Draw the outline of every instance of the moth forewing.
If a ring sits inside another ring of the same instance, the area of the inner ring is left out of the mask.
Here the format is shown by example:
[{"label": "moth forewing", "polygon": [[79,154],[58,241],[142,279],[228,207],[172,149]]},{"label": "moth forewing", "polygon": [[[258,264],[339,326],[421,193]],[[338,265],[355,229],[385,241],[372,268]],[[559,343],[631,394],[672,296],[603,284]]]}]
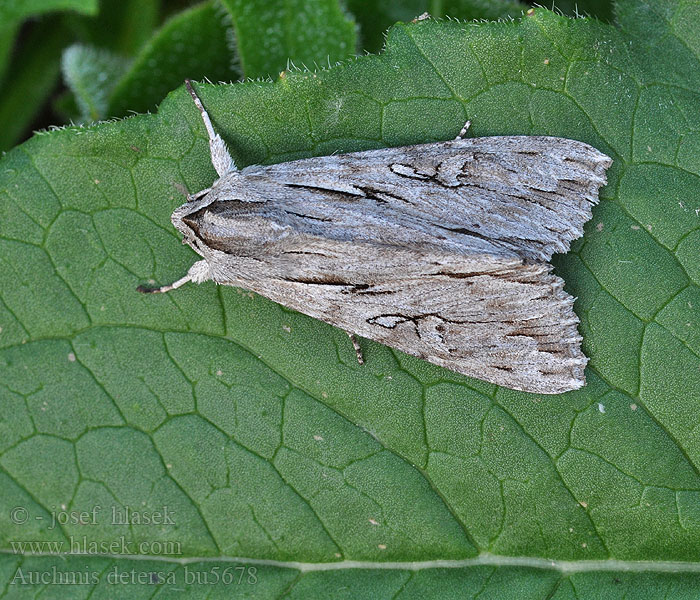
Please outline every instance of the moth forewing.
[{"label": "moth forewing", "polygon": [[252,166],[238,171],[220,155],[224,147],[205,116],[215,166],[230,165],[209,191],[175,210],[172,221],[192,248],[203,257],[182,280],[154,291],[168,291],[188,281],[207,281],[244,287],[291,308],[463,374],[519,390],[541,393],[560,393],[583,386],[585,361],[572,300],[547,261],[554,252],[566,252],[590,216],[611,159],[590,146],[579,141],[539,136],[507,136],[467,139],[314,158],[266,166]]}]

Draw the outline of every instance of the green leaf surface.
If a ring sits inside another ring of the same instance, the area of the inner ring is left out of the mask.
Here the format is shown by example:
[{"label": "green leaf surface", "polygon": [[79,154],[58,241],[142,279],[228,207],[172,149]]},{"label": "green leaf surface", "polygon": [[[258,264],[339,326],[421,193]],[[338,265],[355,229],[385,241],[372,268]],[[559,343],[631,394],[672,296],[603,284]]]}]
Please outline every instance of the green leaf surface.
[{"label": "green leaf surface", "polygon": [[238,57],[244,74],[248,79],[276,75],[290,64],[312,68],[317,65],[328,66],[354,55],[356,46],[355,23],[341,8],[337,0],[221,0],[231,15],[237,42]]},{"label": "green leaf surface", "polygon": [[[618,27],[537,9],[515,23],[420,22],[392,28],[385,51],[321,72],[289,73],[276,82],[197,87],[239,166],[348,151],[450,139],[470,117],[473,135],[544,134],[584,140],[614,158],[608,184],[582,239],[555,265],[576,300],[589,364],[585,388],[562,396],[527,395],[469,379],[363,339],[366,364],[359,367],[345,333],[240,289],[191,284],[164,296],[138,296],[137,283],[174,281],[196,260],[170,225],[170,213],[183,201],[182,190],[201,190],[215,180],[201,118],[182,87],[167,97],[156,115],[38,135],[0,160],[0,524],[0,594],[13,598],[18,570],[54,573],[57,559],[25,557],[16,542],[91,543],[118,546],[109,557],[61,557],[59,570],[97,574],[95,583],[74,588],[81,595],[179,593],[184,589],[213,597],[368,598],[562,598],[697,597],[700,556],[700,439],[697,434],[700,399],[700,143],[697,106],[700,87],[699,4],[688,0],[621,1]],[[258,568],[259,582],[242,587],[185,579],[185,565]],[[127,524],[112,514],[128,507],[140,514],[170,511],[173,523]],[[113,568],[157,579],[147,584],[110,584],[104,578]],[[178,572],[175,583],[159,580],[158,572]],[[70,597],[70,589],[48,584],[48,590]],[[60,511],[86,511],[74,522]]]},{"label": "green leaf surface", "polygon": [[234,59],[231,43],[231,27],[226,14],[215,2],[209,1],[179,13],[167,21],[139,52],[128,71],[119,81],[112,92],[107,112],[108,116],[123,116],[130,112],[145,112],[153,109],[168,91],[178,86],[187,78],[200,79],[207,78],[213,81],[229,81],[236,78],[237,72],[233,65]]}]

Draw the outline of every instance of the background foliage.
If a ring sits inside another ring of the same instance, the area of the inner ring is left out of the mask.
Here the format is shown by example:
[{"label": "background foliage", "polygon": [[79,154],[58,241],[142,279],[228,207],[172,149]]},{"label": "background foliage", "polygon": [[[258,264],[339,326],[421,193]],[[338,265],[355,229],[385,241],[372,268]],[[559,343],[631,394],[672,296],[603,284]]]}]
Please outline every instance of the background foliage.
[{"label": "background foliage", "polygon": [[[91,121],[151,110],[157,114],[39,134],[1,158],[0,172],[0,598],[47,593],[68,598],[182,594],[182,590],[205,597],[440,598],[697,597],[700,541],[700,446],[697,435],[700,400],[700,179],[700,67],[700,2],[688,0],[577,4],[601,19],[572,19],[552,11],[507,0],[371,2],[226,0],[193,5],[150,1],[6,0],[0,4],[0,71],[4,72],[0,135],[8,148],[39,124]],[[518,393],[462,377],[364,340],[367,364],[360,368],[344,333],[238,289],[191,285],[163,297],[140,297],[133,288],[146,281],[168,282],[180,276],[194,259],[168,221],[184,190],[201,190],[214,180],[201,119],[180,85],[184,77],[230,81],[244,76],[257,79],[236,85],[199,85],[199,91],[239,165],[451,138],[469,116],[473,135],[548,134],[585,140],[614,158],[608,185],[583,238],[555,265],[576,300],[589,363],[586,388],[557,397]],[[88,556],[36,556],[52,547],[18,548],[17,543],[83,541],[96,544],[123,541],[127,548]],[[127,508],[175,511],[174,525],[115,524],[106,513]],[[439,17],[502,19],[498,22],[423,21],[395,25],[381,54],[352,59],[361,50],[379,52],[386,27],[427,10]],[[95,575],[91,585],[32,584],[28,574],[57,572]],[[52,513],[89,510],[102,506],[100,520],[50,524]],[[115,586],[114,572],[143,574],[147,582]],[[240,568],[235,582],[222,580],[223,570]],[[18,506],[31,518],[17,520]]]},{"label": "background foliage", "polygon": [[[213,0],[199,3],[185,0],[0,0],[0,83],[4,83],[0,106],[0,150],[7,150],[30,135],[33,129],[70,122],[86,122],[153,110],[169,91],[179,86],[185,78],[221,81],[274,76],[291,64],[301,67],[327,66],[365,51],[378,52],[382,47],[386,30],[397,21],[408,21],[428,10],[434,17],[450,16],[465,19],[517,18],[528,5],[517,0],[349,0],[347,4],[318,0]],[[604,20],[612,17],[611,0],[556,0],[553,6],[567,14],[590,14]]]}]

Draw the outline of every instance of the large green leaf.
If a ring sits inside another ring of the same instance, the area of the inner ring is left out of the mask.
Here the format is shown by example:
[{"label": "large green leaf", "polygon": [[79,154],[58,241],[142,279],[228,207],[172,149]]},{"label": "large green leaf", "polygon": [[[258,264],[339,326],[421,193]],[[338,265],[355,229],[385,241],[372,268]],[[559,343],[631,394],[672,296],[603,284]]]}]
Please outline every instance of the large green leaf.
[{"label": "large green leaf", "polygon": [[[697,596],[700,547],[700,438],[696,435],[700,401],[700,261],[698,93],[700,86],[700,7],[696,1],[621,1],[618,27],[537,10],[516,23],[423,22],[394,27],[383,55],[364,57],[324,72],[288,73],[277,82],[198,87],[239,165],[451,138],[468,116],[475,134],[549,134],[584,140],[615,158],[607,187],[583,238],[556,265],[577,301],[589,363],[586,388],[560,396],[527,395],[469,379],[364,340],[366,365],[360,367],[344,333],[242,290],[203,284],[158,297],[137,295],[135,286],[151,279],[164,283],[180,277],[195,258],[169,224],[170,212],[183,201],[182,190],[199,191],[214,180],[202,122],[183,88],[168,96],[155,115],[36,136],[0,161],[0,481],[3,595],[28,593],[17,573],[86,573],[100,581],[95,586],[48,587],[55,595],[103,597],[187,590],[224,597],[525,598]],[[78,543],[105,543],[110,557],[32,558],[17,542]],[[173,523],[127,526],[110,517],[128,506],[134,511],[171,511]],[[233,566],[256,567],[257,583],[215,585],[201,577]],[[151,584],[109,584],[112,570],[142,576]],[[64,509],[88,514],[51,529],[51,517]],[[205,574],[188,581],[185,568]]]}]

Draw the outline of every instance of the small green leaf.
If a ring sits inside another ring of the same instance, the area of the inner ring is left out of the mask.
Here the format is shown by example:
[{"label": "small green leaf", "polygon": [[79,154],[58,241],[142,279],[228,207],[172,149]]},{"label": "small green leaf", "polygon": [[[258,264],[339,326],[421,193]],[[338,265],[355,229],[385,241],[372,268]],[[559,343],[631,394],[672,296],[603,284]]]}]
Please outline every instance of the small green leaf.
[{"label": "small green leaf", "polygon": [[253,78],[275,75],[292,65],[311,68],[330,65],[354,55],[356,46],[355,25],[351,18],[341,10],[337,0],[222,0],[223,5],[228,9],[232,17],[240,63],[246,77]]},{"label": "small green leaf", "polygon": [[80,121],[92,121],[101,119],[107,116],[109,95],[119,78],[128,69],[128,61],[103,49],[74,44],[63,51],[61,64],[64,80],[74,94],[80,109]]},{"label": "small green leaf", "polygon": [[135,58],[129,70],[117,83],[109,100],[108,116],[124,116],[128,111],[141,112],[152,110],[168,91],[180,84],[185,79],[210,79],[214,81],[227,81],[236,78],[236,72],[233,66],[234,59],[231,47],[230,27],[224,14],[214,2],[205,2],[174,16],[152,37]]}]

